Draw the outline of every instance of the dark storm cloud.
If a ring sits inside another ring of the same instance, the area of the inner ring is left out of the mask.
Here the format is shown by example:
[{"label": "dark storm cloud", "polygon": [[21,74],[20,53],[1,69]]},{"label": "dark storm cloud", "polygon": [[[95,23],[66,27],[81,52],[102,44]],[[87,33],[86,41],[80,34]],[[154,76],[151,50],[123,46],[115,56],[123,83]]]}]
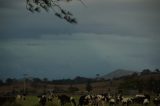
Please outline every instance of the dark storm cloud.
[{"label": "dark storm cloud", "polygon": [[9,9],[16,9],[22,6],[23,3],[24,5],[25,1],[26,0],[0,0],[0,9],[6,9],[4,8]]},{"label": "dark storm cloud", "polygon": [[13,1],[9,0],[0,0],[0,8],[10,8],[10,6],[16,1],[11,0]]},{"label": "dark storm cloud", "polygon": [[[30,75],[42,77],[47,77],[51,79],[56,78],[63,78],[74,77],[77,75],[94,77],[97,73],[104,74],[118,68],[122,68],[135,70],[139,70],[145,68],[143,67],[153,69],[159,67],[159,54],[154,50],[160,51],[158,47],[153,45],[159,42],[149,38],[123,37],[117,35],[113,35],[81,33],[72,35],[44,35],[38,39],[17,39],[5,41],[1,42],[0,50],[1,51],[0,57],[2,58],[0,67],[1,69],[1,76],[5,77],[10,76],[14,76],[19,77],[25,73],[27,73]],[[8,74],[4,72],[9,72]]]},{"label": "dark storm cloud", "polygon": [[79,3],[75,2],[66,5],[63,7],[71,10],[78,20],[78,25],[72,25],[54,16],[54,11],[47,12],[43,11],[40,13],[31,13],[25,9],[25,0],[1,0],[0,3],[0,49],[0,77],[3,78],[9,76],[14,76],[18,77],[26,73],[36,76],[54,78],[73,77],[77,75],[89,76],[93,76],[98,73],[103,74],[118,68],[122,68],[134,70],[139,70],[145,68],[151,68],[149,69],[159,68],[160,64],[160,51],[159,47],[160,43],[160,12],[159,0],[95,0],[86,0],[87,8]]},{"label": "dark storm cloud", "polygon": [[[160,20],[160,16],[159,12],[160,8],[158,4],[159,4],[159,1],[155,0],[144,0],[140,1],[136,0],[135,1],[131,0],[128,1],[124,0],[117,1],[117,0],[110,1],[102,0],[98,1],[90,0],[86,1],[88,7],[86,8],[76,2],[70,3],[72,4],[67,4],[66,8],[68,8],[74,13],[80,23],[77,25],[71,25],[62,20],[61,20],[54,16],[54,12],[52,11],[51,10],[48,14],[43,11],[40,13],[32,14],[27,11],[25,7],[25,2],[20,0],[15,1],[11,1],[7,0],[8,1],[1,0],[3,7],[7,8],[0,11],[3,14],[2,19],[3,17],[2,25],[0,26],[2,30],[0,31],[1,35],[0,37],[3,38],[18,37],[16,38],[37,37],[42,35],[40,34],[64,34],[69,33],[67,34],[79,33],[83,32],[85,33],[118,34],[119,35],[126,36],[130,35],[133,36],[148,36],[152,35],[157,37],[158,36],[160,32],[159,27],[160,29],[160,23],[159,25]],[[12,7],[18,7],[18,9],[9,9],[10,5]],[[14,36],[11,35],[14,34]]]},{"label": "dark storm cloud", "polygon": [[[64,40],[63,37],[65,38],[65,34],[62,38],[63,39],[56,40],[52,37],[44,39],[34,40],[35,39],[21,40],[23,39],[12,41],[14,40],[11,40],[7,42],[2,42],[1,45],[0,50],[4,52],[3,54],[0,54],[2,56],[4,56],[5,61],[2,60],[0,61],[4,63],[0,65],[2,74],[1,76],[6,76],[6,77],[11,75],[6,75],[4,73],[4,72],[8,72],[10,69],[13,76],[14,75],[18,76],[23,74],[24,72],[30,74],[40,76],[47,76],[52,79],[53,78],[74,77],[72,76],[79,75],[87,76],[90,74],[90,76],[94,76],[97,72],[96,71],[99,67],[104,68],[108,63],[104,61],[103,61],[92,52],[92,49],[89,48],[84,40],[79,40],[79,38],[75,38],[69,37],[72,39],[68,40]],[[94,67],[96,64],[98,67]],[[91,71],[93,71],[91,75],[90,73]],[[77,39],[78,40],[73,40],[73,39]],[[46,73],[43,72],[45,71]],[[15,74],[17,73],[18,75]]]}]

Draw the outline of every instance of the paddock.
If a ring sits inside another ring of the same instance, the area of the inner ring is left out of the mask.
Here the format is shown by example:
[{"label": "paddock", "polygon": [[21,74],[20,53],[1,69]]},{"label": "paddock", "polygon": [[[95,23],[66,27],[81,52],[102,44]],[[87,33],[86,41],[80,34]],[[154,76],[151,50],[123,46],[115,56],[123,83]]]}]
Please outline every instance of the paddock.
[{"label": "paddock", "polygon": [[[13,103],[7,102],[4,104],[0,106],[41,106],[39,103],[39,98],[36,96],[26,96],[26,100],[24,100],[16,99]],[[44,106],[60,106],[60,105],[59,101],[57,97],[56,97],[51,101],[47,101],[46,105]],[[73,96],[74,99],[75,97],[76,103],[78,106],[78,103],[80,96]],[[151,100],[150,104],[147,106],[155,106],[153,102],[154,97],[152,97]],[[131,104],[128,106],[144,106],[141,104]],[[72,106],[70,105],[72,104],[69,103],[65,104],[65,106]],[[105,105],[103,106],[109,106],[109,103],[105,103]],[[122,106],[121,102],[120,104],[116,104],[116,106]],[[85,105],[88,106],[90,105]]]}]

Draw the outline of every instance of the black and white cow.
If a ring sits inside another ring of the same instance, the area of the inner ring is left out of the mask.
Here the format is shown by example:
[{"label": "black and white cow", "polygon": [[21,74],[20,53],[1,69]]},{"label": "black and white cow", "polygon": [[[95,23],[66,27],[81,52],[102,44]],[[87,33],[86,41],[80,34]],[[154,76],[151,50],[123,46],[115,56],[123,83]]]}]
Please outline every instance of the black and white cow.
[{"label": "black and white cow", "polygon": [[70,97],[66,95],[61,95],[59,96],[58,97],[58,98],[60,101],[61,106],[64,106],[65,104],[70,103],[71,105],[74,104],[72,105],[76,106],[76,103],[74,98],[72,97]]},{"label": "black and white cow", "polygon": [[122,95],[120,94],[115,96],[116,104],[119,104],[122,100]]},{"label": "black and white cow", "polygon": [[79,101],[79,102],[78,106],[82,106],[92,104],[92,96],[90,95],[82,95],[84,96],[80,96]]},{"label": "black and white cow", "polygon": [[153,99],[153,103],[156,105],[154,106],[160,106],[160,97],[156,97]]},{"label": "black and white cow", "polygon": [[146,106],[150,103],[149,99],[145,98],[143,102],[143,105]]},{"label": "black and white cow", "polygon": [[116,104],[116,102],[114,98],[110,98],[109,101],[109,106],[115,106]]},{"label": "black and white cow", "polygon": [[128,97],[122,97],[122,100],[121,101],[123,106],[129,106],[132,102],[132,98]]},{"label": "black and white cow", "polygon": [[93,106],[104,106],[104,105],[106,101],[106,99],[104,95],[97,94],[99,95],[84,95],[79,98],[79,105],[78,106],[90,105]]},{"label": "black and white cow", "polygon": [[26,95],[24,94],[20,95],[22,94],[18,94],[16,97],[17,100],[26,100]]},{"label": "black and white cow", "polygon": [[95,106],[104,106],[105,103],[107,99],[106,98],[102,93],[102,95],[98,94],[100,95],[96,95],[94,96]]},{"label": "black and white cow", "polygon": [[148,104],[149,101],[150,103],[150,95],[137,95],[132,99],[133,103],[144,104]]},{"label": "black and white cow", "polygon": [[40,106],[45,106],[47,101],[46,95],[40,95],[42,96],[38,96],[39,100],[39,102]]}]

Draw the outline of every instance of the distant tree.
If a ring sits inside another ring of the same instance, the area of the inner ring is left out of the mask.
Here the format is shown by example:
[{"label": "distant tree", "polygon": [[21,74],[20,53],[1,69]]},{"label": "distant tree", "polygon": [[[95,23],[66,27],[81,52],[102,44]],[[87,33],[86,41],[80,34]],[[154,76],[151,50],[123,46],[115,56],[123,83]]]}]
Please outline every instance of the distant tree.
[{"label": "distant tree", "polygon": [[15,81],[14,80],[10,78],[7,78],[5,82],[6,82],[6,84],[10,85],[11,84]]},{"label": "distant tree", "polygon": [[146,75],[151,73],[152,72],[148,69],[144,69],[141,73],[141,75]]},{"label": "distant tree", "polygon": [[[61,19],[63,19],[70,23],[77,23],[76,17],[75,19],[73,15],[71,12],[64,9],[63,8],[61,4],[61,2],[65,2],[67,3],[73,1],[71,0],[26,0],[26,8],[33,13],[36,12],[40,12],[42,9],[48,12],[51,8],[55,13],[55,17],[56,16]],[[85,5],[83,1],[82,0],[78,0],[84,5]]]},{"label": "distant tree", "polygon": [[79,76],[78,76],[74,78],[74,82],[79,83],[85,83],[89,80],[91,80],[91,79]]},{"label": "distant tree", "polygon": [[43,81],[39,78],[33,78],[33,80],[31,80],[35,83],[39,83]]},{"label": "distant tree", "polygon": [[98,80],[100,76],[100,74],[96,74],[96,79]]},{"label": "distant tree", "polygon": [[135,77],[139,76],[138,75],[138,74],[139,73],[135,72],[130,76]]},{"label": "distant tree", "polygon": [[43,81],[39,78],[33,78],[31,82],[31,86],[35,88],[43,87],[42,86],[41,82],[42,84]]},{"label": "distant tree", "polygon": [[101,74],[96,74],[96,77],[99,77],[100,75]]},{"label": "distant tree", "polygon": [[0,79],[0,85],[1,87],[4,83],[3,80]]},{"label": "distant tree", "polygon": [[44,78],[43,81],[44,83],[48,83],[48,79],[46,78]]},{"label": "distant tree", "polygon": [[160,73],[160,70],[159,69],[155,69],[155,72]]},{"label": "distant tree", "polygon": [[92,90],[91,82],[89,80],[86,85],[86,91],[91,92],[89,91],[93,91]]}]

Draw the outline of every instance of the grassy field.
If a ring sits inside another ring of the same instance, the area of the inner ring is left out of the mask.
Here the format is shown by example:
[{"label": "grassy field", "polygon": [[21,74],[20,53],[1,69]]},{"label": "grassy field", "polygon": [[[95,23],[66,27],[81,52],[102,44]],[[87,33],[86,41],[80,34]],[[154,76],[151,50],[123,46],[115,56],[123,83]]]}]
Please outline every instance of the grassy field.
[{"label": "grassy field", "polygon": [[[26,100],[17,100],[13,103],[6,103],[2,106],[40,106],[40,104],[38,102],[38,98],[35,96],[28,96],[27,95]],[[47,102],[46,106],[60,106],[59,102],[58,104],[58,99],[56,98],[51,102]],[[79,97],[77,96],[73,97],[76,99],[77,105],[78,103],[78,101]],[[135,104],[133,104],[131,105],[129,106],[141,106],[143,105]],[[152,102],[147,106],[155,106]],[[71,106],[71,104],[67,104],[64,106]],[[105,104],[105,106],[109,106],[109,104]],[[119,105],[115,105],[118,106],[122,106],[120,103]]]}]

